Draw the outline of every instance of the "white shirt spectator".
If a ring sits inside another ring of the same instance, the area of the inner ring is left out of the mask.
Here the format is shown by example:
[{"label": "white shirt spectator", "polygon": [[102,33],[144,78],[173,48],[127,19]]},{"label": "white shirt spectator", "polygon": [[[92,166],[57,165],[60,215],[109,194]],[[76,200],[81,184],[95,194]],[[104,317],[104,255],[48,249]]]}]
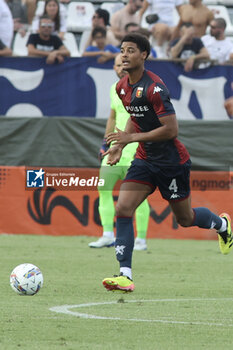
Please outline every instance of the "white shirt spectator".
[{"label": "white shirt spectator", "polygon": [[218,60],[218,62],[222,64],[230,59],[230,54],[232,54],[233,52],[233,44],[229,38],[226,38],[222,40],[216,40],[214,36],[208,35],[204,35],[201,39],[204,45],[208,51],[210,56],[210,59],[214,60]]},{"label": "white shirt spectator", "polygon": [[0,38],[4,44],[8,47],[12,46],[11,45],[12,40],[13,36],[14,26],[13,18],[10,10],[8,6],[4,0],[0,0]]},{"label": "white shirt spectator", "polygon": [[167,24],[170,27],[175,26],[173,12],[176,7],[184,4],[184,0],[147,0],[147,1],[149,5],[148,10],[150,14],[154,14],[154,13],[158,14],[159,18],[158,22]]}]

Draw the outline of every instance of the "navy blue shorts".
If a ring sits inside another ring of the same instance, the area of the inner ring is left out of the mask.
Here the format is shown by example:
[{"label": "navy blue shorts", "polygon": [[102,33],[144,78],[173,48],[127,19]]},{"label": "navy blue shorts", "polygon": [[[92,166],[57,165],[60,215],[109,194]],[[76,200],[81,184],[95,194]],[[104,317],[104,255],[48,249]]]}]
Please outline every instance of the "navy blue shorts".
[{"label": "navy blue shorts", "polygon": [[190,193],[190,176],[191,162],[189,159],[186,163],[172,166],[158,166],[147,161],[135,158],[131,164],[125,177],[124,182],[134,182],[141,183],[151,186],[152,192],[158,187],[159,190],[163,198],[169,201],[177,201],[182,200],[188,197]]}]

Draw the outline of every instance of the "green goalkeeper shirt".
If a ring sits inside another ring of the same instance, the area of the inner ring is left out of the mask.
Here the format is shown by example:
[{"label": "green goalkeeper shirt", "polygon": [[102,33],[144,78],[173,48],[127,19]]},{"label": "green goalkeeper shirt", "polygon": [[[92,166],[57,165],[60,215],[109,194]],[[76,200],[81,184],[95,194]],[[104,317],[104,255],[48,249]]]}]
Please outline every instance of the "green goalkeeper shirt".
[{"label": "green goalkeeper shirt", "polygon": [[[111,86],[110,94],[111,104],[111,109],[115,111],[116,119],[116,127],[124,131],[127,122],[130,115],[125,109],[122,103],[122,102],[118,96],[116,90],[116,86],[117,82]],[[122,158],[126,159],[130,162],[134,157],[138,144],[137,142],[136,142],[128,144],[126,147],[124,147],[122,154]]]}]

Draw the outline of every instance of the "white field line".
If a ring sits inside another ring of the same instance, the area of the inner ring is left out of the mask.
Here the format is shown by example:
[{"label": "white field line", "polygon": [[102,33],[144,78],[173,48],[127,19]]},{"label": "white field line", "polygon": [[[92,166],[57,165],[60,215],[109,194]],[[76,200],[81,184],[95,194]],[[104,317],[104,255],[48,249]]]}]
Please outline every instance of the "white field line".
[{"label": "white field line", "polygon": [[[118,301],[112,301],[108,302],[101,302],[89,303],[73,305],[64,305],[52,307],[49,310],[53,312],[65,314],[87,319],[112,320],[126,321],[143,322],[147,322],[169,324],[197,325],[230,327],[233,327],[233,324],[229,324],[211,322],[195,321],[185,321],[171,320],[151,319],[129,318],[115,317],[99,316],[91,314],[83,313],[75,311],[71,311],[70,309],[106,305],[118,304]],[[130,300],[125,303],[138,303],[138,302],[142,303],[147,302],[151,303],[158,302],[185,302],[190,301],[190,302],[223,301],[233,301],[233,298],[202,298],[204,299],[198,298],[191,298],[187,299],[163,299],[141,300]]]}]

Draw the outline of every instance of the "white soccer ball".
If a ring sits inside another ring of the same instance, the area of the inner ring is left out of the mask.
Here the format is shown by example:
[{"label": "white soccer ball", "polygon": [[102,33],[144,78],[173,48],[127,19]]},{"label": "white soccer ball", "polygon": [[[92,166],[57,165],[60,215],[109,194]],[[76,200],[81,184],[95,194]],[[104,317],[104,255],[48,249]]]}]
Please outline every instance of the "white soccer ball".
[{"label": "white soccer ball", "polygon": [[10,277],[10,284],[13,290],[17,293],[21,295],[33,295],[37,293],[41,288],[43,284],[43,276],[41,270],[36,266],[32,264],[28,263],[24,263],[24,264],[19,265],[12,270]]}]

